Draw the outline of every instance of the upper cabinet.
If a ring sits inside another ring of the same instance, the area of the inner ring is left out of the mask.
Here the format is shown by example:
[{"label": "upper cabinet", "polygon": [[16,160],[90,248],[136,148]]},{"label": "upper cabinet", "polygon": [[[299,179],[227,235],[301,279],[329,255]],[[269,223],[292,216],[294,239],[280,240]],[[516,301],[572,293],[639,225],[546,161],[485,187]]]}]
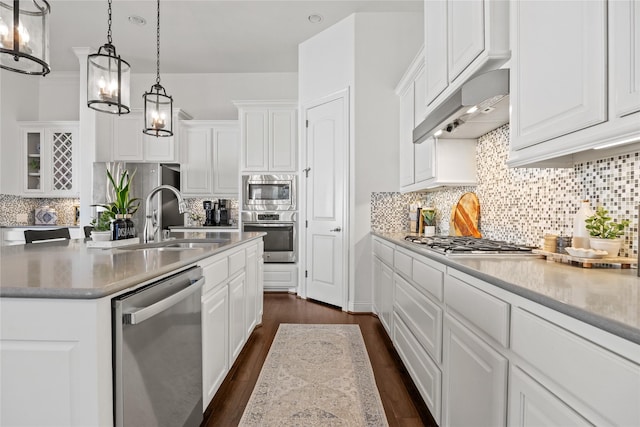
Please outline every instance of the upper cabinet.
[{"label": "upper cabinet", "polygon": [[241,171],[272,172],[295,172],[297,167],[296,157],[297,153],[297,103],[293,101],[246,101],[233,103],[238,107],[241,133]]},{"label": "upper cabinet", "polygon": [[180,139],[184,142],[181,145],[181,192],[186,196],[219,197],[239,198],[239,176],[240,134],[237,121],[221,121],[189,120],[182,123]]},{"label": "upper cabinet", "polygon": [[400,192],[418,191],[435,188],[447,185],[473,185],[477,184],[476,171],[476,140],[458,139],[442,139],[430,138],[419,144],[413,144],[413,130],[425,117],[426,109],[423,100],[426,89],[424,76],[427,71],[424,65],[424,55],[422,49],[417,55],[400,82],[396,88],[396,92],[400,98],[399,137],[399,152]]},{"label": "upper cabinet", "polygon": [[134,109],[128,114],[120,116],[105,114],[96,115],[97,142],[96,155],[98,161],[149,162],[178,162],[179,149],[175,146],[180,130],[181,120],[191,119],[188,114],[178,109],[174,109],[173,128],[174,136],[168,137],[156,137],[144,134],[142,131],[144,127],[144,111],[139,109]]},{"label": "upper cabinet", "polygon": [[627,0],[615,1],[595,0],[570,2],[512,2],[512,30],[511,95],[511,127],[510,166],[551,165],[554,160],[563,161],[562,157],[599,146],[640,140],[640,29],[637,24],[640,20],[640,0]]},{"label": "upper cabinet", "polygon": [[79,158],[78,143],[78,137],[79,131],[78,122],[21,122],[20,126],[23,145],[21,160],[23,181],[23,195],[27,197],[78,197],[77,172],[77,166]]},{"label": "upper cabinet", "polygon": [[426,61],[425,74],[425,92],[422,100],[427,107],[427,114],[451,95],[464,81],[482,72],[497,68],[510,58],[509,41],[509,2],[502,0],[430,0],[424,2],[425,44],[424,56]]}]

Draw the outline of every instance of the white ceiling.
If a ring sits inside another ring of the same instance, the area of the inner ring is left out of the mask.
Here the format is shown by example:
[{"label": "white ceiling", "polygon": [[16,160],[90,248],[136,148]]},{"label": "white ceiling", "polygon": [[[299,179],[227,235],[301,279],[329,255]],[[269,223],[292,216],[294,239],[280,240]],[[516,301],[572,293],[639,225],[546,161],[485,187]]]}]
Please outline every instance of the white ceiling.
[{"label": "white ceiling", "polygon": [[[230,73],[253,72],[297,72],[298,44],[355,12],[409,12],[422,13],[423,0],[380,0],[358,1],[326,0],[289,0],[285,1],[261,0],[253,1],[233,0],[229,1],[207,0],[162,0],[160,4],[161,20],[161,73]],[[50,50],[52,71],[77,71],[79,67],[77,59],[72,51],[72,47],[89,47],[96,49],[107,42],[107,0],[49,0],[51,7],[50,32]],[[156,0],[114,0],[112,7],[112,38],[119,55],[130,64],[134,73],[156,73]],[[132,15],[143,17],[147,21],[145,26],[134,25],[127,18]],[[309,23],[308,16],[312,14],[320,14],[325,19],[319,24]]]}]

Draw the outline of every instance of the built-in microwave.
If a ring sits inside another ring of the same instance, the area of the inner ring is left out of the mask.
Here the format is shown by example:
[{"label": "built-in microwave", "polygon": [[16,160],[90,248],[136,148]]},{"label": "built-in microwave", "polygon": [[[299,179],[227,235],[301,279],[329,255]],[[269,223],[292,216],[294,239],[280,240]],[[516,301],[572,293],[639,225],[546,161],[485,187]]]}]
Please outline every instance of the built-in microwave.
[{"label": "built-in microwave", "polygon": [[243,211],[289,211],[296,210],[296,194],[297,188],[296,183],[297,179],[296,175],[282,175],[243,175]]}]

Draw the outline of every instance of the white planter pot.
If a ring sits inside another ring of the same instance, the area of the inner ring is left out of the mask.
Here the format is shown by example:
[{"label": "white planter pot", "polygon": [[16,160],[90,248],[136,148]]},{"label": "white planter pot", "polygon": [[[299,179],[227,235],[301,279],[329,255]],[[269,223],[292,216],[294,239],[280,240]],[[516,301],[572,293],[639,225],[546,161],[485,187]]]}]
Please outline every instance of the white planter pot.
[{"label": "white planter pot", "polygon": [[434,236],[436,227],[434,226],[424,226],[424,236]]},{"label": "white planter pot", "polygon": [[624,239],[619,238],[615,239],[605,239],[590,237],[589,242],[592,249],[601,250],[606,251],[609,256],[613,257],[618,256],[623,240]]},{"label": "white planter pot", "polygon": [[111,231],[92,231],[91,233],[91,237],[93,241],[110,241],[111,239],[111,235],[112,235]]}]

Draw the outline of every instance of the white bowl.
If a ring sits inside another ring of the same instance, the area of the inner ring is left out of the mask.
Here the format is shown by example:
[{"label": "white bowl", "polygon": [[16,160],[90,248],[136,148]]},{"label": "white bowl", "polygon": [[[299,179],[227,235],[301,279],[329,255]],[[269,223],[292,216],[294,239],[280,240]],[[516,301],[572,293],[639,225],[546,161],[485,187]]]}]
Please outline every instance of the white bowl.
[{"label": "white bowl", "polygon": [[566,247],[566,251],[572,256],[584,258],[601,258],[609,254],[606,251],[593,249],[589,249],[570,247]]}]

